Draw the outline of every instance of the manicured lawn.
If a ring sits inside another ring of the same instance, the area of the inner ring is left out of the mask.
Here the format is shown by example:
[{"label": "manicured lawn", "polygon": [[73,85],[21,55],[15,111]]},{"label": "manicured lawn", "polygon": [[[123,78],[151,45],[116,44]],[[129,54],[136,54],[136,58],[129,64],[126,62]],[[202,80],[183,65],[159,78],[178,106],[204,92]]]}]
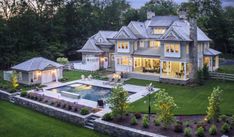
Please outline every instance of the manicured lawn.
[{"label": "manicured lawn", "polygon": [[64,71],[64,77],[66,80],[62,82],[64,82],[71,81],[81,79],[81,76],[84,75],[86,77],[90,75],[91,75],[96,79],[100,79],[99,74],[98,72],[94,72],[80,71],[76,70],[74,71]]},{"label": "manicured lawn", "polygon": [[105,137],[105,135],[100,134],[91,130],[86,129],[81,127],[66,123],[61,121],[41,114],[28,109],[24,108],[8,103],[9,102],[0,101],[0,136],[3,137]]},{"label": "manicured lawn", "polygon": [[218,72],[223,73],[225,73],[234,74],[234,65],[224,65],[226,66],[221,66],[218,70]]},{"label": "manicured lawn", "polygon": [[[170,95],[174,97],[175,101],[179,108],[174,112],[177,114],[186,114],[184,115],[193,114],[205,114],[207,109],[208,101],[208,97],[211,93],[213,88],[219,86],[224,90],[223,95],[223,100],[221,106],[221,112],[224,114],[234,114],[234,82],[227,82],[212,80],[205,82],[204,86],[191,87],[175,85],[159,83],[157,82],[148,81],[135,79],[131,79],[128,81],[126,81],[126,83],[138,85],[142,85],[144,86],[152,82],[155,87],[165,89],[169,94]],[[144,98],[135,102],[130,105],[129,111],[134,112],[142,112],[147,113],[148,111],[148,97],[144,97]],[[152,108],[155,113],[154,108]]]}]

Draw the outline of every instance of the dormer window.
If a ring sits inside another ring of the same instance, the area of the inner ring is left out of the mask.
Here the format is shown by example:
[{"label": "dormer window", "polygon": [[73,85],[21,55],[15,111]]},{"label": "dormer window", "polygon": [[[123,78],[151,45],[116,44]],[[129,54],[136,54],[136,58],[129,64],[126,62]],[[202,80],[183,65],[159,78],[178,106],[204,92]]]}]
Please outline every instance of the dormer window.
[{"label": "dormer window", "polygon": [[98,42],[101,43],[103,42],[102,38],[98,38]]},{"label": "dormer window", "polygon": [[166,28],[154,28],[153,30],[153,34],[157,35],[161,35],[165,33],[166,32]]}]

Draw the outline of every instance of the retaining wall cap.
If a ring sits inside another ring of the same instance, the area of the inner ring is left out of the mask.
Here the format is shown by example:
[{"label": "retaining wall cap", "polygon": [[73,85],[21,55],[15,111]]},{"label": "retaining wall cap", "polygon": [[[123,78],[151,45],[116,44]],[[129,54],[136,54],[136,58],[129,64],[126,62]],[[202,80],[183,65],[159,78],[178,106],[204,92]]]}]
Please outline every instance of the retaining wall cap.
[{"label": "retaining wall cap", "polygon": [[25,98],[21,97],[18,95],[19,96],[15,96],[15,98],[21,99],[26,101],[40,105],[46,107],[59,111],[65,113],[79,117],[86,119],[88,117],[94,113],[91,113],[87,115],[84,116],[73,112],[68,111],[58,108],[45,104],[32,100]]},{"label": "retaining wall cap", "polygon": [[141,134],[142,134],[153,137],[167,137],[162,135],[161,135],[145,131],[141,130],[128,127],[113,123],[101,120],[101,118],[97,119],[96,118],[95,122],[111,126],[125,130],[132,131],[130,132],[135,132]]},{"label": "retaining wall cap", "polygon": [[1,90],[0,91],[0,92],[8,95],[11,95],[11,93]]}]

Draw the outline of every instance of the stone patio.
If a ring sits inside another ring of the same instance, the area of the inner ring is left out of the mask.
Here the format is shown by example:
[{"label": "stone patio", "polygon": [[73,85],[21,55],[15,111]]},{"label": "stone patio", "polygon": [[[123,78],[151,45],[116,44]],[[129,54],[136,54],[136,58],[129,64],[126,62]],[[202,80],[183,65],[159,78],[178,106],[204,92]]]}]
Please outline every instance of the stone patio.
[{"label": "stone patio", "polygon": [[[106,88],[114,88],[114,85],[105,84],[108,82],[106,81],[93,79],[91,80],[77,80],[64,83],[56,82],[47,84],[46,87],[43,88],[43,91],[40,91],[37,93],[42,94],[51,97],[60,99],[65,100],[71,102],[75,102],[82,105],[94,108],[97,108],[97,102],[85,99],[73,99],[61,96],[60,93],[55,93],[49,90],[50,89],[59,87],[63,86],[77,83],[95,86]],[[139,86],[128,84],[124,84],[123,87],[125,90],[135,94],[130,95],[128,98],[129,103],[135,102],[136,101],[142,98],[148,94],[148,91],[146,87],[144,86]],[[103,110],[98,112],[94,115],[101,116],[105,115],[104,114],[109,112],[111,111],[108,106],[108,104],[102,109]],[[159,89],[155,87],[152,93],[159,91]]]}]

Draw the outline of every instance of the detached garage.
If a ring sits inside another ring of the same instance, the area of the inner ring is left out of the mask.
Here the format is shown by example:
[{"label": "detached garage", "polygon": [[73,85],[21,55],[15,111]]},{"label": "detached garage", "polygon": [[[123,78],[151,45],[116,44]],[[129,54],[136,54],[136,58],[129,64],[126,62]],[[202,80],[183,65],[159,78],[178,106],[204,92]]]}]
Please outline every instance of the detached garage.
[{"label": "detached garage", "polygon": [[13,70],[17,72],[18,76],[18,82],[22,84],[30,85],[37,84],[44,84],[57,81],[62,78],[63,78],[63,65],[60,64],[50,60],[46,59],[42,57],[37,57],[33,58],[24,62],[12,67]]}]

